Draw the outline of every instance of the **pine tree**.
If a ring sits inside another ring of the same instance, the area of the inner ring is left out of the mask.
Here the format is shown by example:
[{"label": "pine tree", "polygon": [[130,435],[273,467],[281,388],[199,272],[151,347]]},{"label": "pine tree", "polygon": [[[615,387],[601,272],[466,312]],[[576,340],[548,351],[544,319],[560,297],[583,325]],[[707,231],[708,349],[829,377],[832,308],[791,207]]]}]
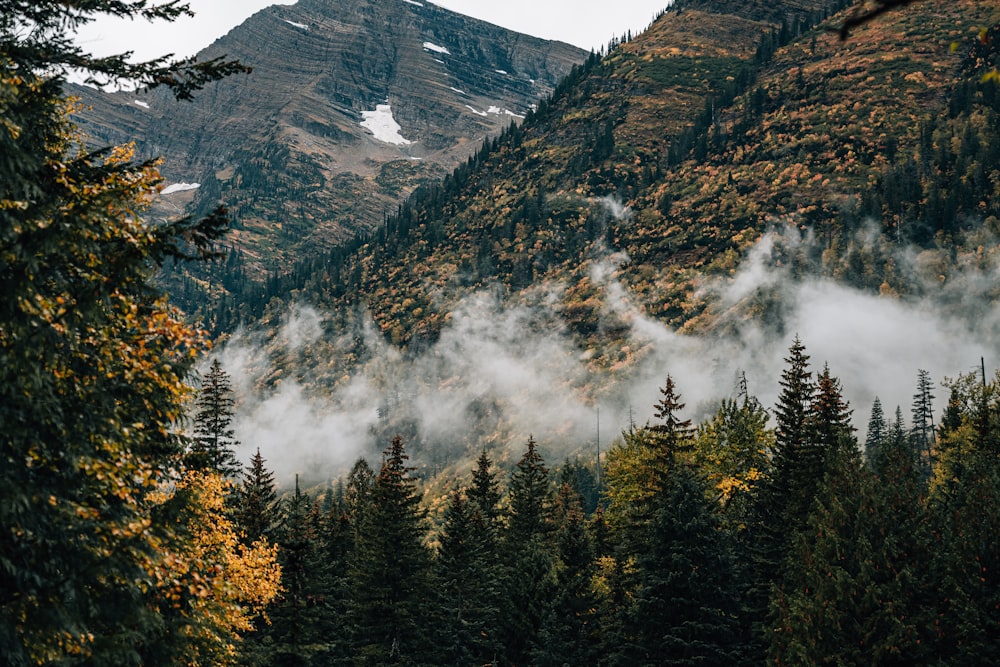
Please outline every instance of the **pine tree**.
[{"label": "pine tree", "polygon": [[[135,80],[141,85],[167,84],[179,96],[189,96],[198,87],[239,67],[234,63],[131,62],[124,56],[94,57],[74,40],[73,29],[101,14],[171,20],[185,11],[180,3],[22,1],[2,0],[0,8],[0,283],[0,452],[0,651],[5,664],[138,664],[141,652],[156,652],[180,663],[195,639],[187,635],[167,635],[150,597],[162,593],[157,575],[168,573],[166,545],[191,533],[174,518],[197,514],[190,494],[176,494],[163,506],[149,499],[175,482],[182,447],[178,426],[187,393],[186,379],[206,341],[173,309],[151,279],[167,258],[192,259],[214,255],[213,245],[226,229],[225,211],[217,210],[207,218],[148,222],[140,216],[160,179],[152,162],[133,163],[130,148],[83,150],[85,140],[70,119],[72,104],[62,90],[68,66],[93,79]],[[192,622],[230,623],[227,613],[204,617],[205,608],[191,608]],[[178,560],[188,549],[168,554]]]},{"label": "pine tree", "polygon": [[372,665],[427,662],[429,632],[432,624],[425,616],[429,607],[431,587],[431,556],[423,542],[425,531],[425,513],[420,507],[403,440],[397,435],[385,451],[382,466],[373,486],[371,506],[362,516],[349,566],[350,591],[349,611],[352,653],[357,664]]},{"label": "pine tree", "polygon": [[677,466],[669,475],[667,488],[657,505],[645,548],[638,555],[636,563],[638,585],[629,623],[635,646],[634,664],[679,665],[734,664],[739,658],[738,588],[732,540],[720,529],[714,514],[715,508],[708,499],[704,483],[689,466]]},{"label": "pine tree", "polygon": [[218,360],[214,358],[203,380],[196,404],[197,410],[194,421],[194,433],[187,460],[188,466],[198,470],[213,470],[228,478],[234,478],[242,471],[234,451],[240,445],[234,438],[234,432],[232,428],[233,411],[235,403],[229,377]]},{"label": "pine tree", "polygon": [[533,663],[540,666],[585,665],[597,664],[600,649],[599,620],[596,613],[598,598],[591,583],[596,572],[595,549],[587,528],[585,516],[579,495],[567,482],[560,487],[555,506],[555,519],[556,527],[554,535],[556,566],[554,594],[546,610],[539,636],[539,640],[532,653]]},{"label": "pine tree", "polygon": [[529,437],[525,451],[511,477],[509,488],[510,510],[508,524],[503,536],[503,546],[506,558],[503,582],[504,597],[498,638],[504,650],[503,663],[514,665],[529,665],[546,608],[553,591],[553,562],[549,549],[551,492],[547,468],[533,438]]},{"label": "pine tree", "polygon": [[235,517],[242,534],[241,540],[248,545],[263,539],[270,539],[278,524],[277,507],[277,496],[273,473],[265,467],[265,462],[258,448],[243,473],[242,484],[238,490],[238,497]]}]

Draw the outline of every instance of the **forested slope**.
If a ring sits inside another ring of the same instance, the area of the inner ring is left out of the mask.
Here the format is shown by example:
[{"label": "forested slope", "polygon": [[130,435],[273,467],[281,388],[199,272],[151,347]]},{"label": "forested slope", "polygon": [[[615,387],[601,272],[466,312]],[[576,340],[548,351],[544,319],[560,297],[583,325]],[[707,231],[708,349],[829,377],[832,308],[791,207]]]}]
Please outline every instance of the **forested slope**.
[{"label": "forested slope", "polygon": [[229,276],[236,291],[222,305],[204,311],[214,332],[230,331],[239,321],[275,320],[285,302],[300,298],[342,314],[357,305],[367,306],[382,332],[395,344],[434,340],[456,299],[473,290],[498,286],[515,301],[531,287],[555,281],[565,286],[558,308],[584,348],[602,346],[597,314],[605,295],[590,277],[595,261],[614,257],[617,276],[651,315],[685,331],[715,326],[720,319],[696,283],[706,276],[731,274],[749,247],[768,229],[792,225],[817,242],[787,262],[885,294],[913,294],[923,283],[902,272],[892,259],[893,249],[905,244],[939,253],[933,266],[945,276],[965,252],[982,246],[979,231],[996,227],[997,94],[982,78],[980,31],[996,22],[996,7],[989,3],[928,1],[864,25],[843,42],[835,32],[845,16],[837,2],[757,4],[719,2],[677,3],[642,34],[579,67],[533,115],[492,141],[441,183],[421,189],[378,231],[323,258],[307,260],[262,284],[244,275]]}]

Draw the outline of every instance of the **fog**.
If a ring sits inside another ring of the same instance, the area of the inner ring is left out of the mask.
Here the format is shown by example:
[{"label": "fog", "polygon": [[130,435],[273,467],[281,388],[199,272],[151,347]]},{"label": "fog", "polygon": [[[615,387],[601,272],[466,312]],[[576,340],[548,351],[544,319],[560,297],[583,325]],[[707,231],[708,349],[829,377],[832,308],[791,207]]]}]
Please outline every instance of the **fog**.
[{"label": "fog", "polygon": [[[711,334],[683,335],[644,315],[615,274],[629,259],[621,253],[604,253],[590,265],[591,280],[604,291],[604,319],[628,325],[625,340],[633,362],[613,372],[594,372],[593,352],[580,349],[557,315],[561,285],[538,286],[516,305],[505,302],[496,289],[469,295],[458,304],[436,343],[418,354],[405,354],[386,343],[365,313],[359,313],[347,331],[335,331],[330,317],[306,304],[293,305],[275,334],[238,333],[216,353],[232,380],[238,403],[235,425],[244,462],[258,446],[282,485],[298,473],[317,481],[338,477],[361,455],[374,464],[396,430],[412,442],[412,463],[437,468],[454,461],[469,463],[484,445],[500,460],[516,460],[530,433],[539,441],[546,459],[557,464],[565,457],[595,453],[599,410],[601,447],[605,451],[631,422],[641,425],[651,418],[667,373],[673,376],[687,406],[684,414],[697,422],[714,412],[720,399],[736,395],[740,373],[745,373],[750,391],[766,406],[774,406],[789,346],[798,334],[816,372],[826,363],[841,382],[862,442],[873,398],[878,395],[890,415],[898,404],[908,416],[919,368],[929,371],[937,386],[934,412],[939,416],[947,395],[942,380],[978,368],[981,357],[995,365],[1000,316],[996,299],[996,266],[980,261],[953,270],[945,277],[928,269],[926,255],[900,248],[896,262],[918,297],[882,296],[791,270],[787,257],[814,242],[793,229],[776,229],[762,237],[733,276],[705,281],[699,288],[720,323]],[[757,300],[775,304],[767,318],[749,317],[747,305]],[[350,373],[337,364],[338,355],[367,351]]]}]

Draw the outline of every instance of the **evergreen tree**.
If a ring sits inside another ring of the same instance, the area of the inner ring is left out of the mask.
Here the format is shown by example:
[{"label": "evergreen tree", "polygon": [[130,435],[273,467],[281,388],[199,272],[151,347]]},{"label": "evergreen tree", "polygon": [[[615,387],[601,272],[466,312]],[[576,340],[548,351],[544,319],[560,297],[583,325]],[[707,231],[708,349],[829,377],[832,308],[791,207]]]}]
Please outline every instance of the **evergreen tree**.
[{"label": "evergreen tree", "polygon": [[311,658],[317,633],[314,622],[316,601],[320,591],[319,583],[321,562],[320,542],[316,524],[318,511],[311,497],[301,490],[296,474],[294,493],[284,500],[280,533],[278,537],[279,553],[282,569],[282,595],[270,613],[272,625],[268,632],[273,643],[271,660],[278,665],[307,665]]},{"label": "evergreen tree", "polygon": [[935,433],[933,415],[933,383],[930,378],[930,374],[926,370],[918,369],[917,391],[913,398],[911,413],[912,418],[910,435],[911,441],[926,474],[929,474],[931,456],[935,441]]},{"label": "evergreen tree", "polygon": [[775,664],[842,664],[897,665],[927,664],[926,645],[919,640],[923,624],[919,594],[928,585],[920,578],[927,565],[921,546],[926,543],[917,473],[906,447],[887,450],[881,476],[877,478],[860,467],[855,452],[847,448],[833,451],[830,469],[819,488],[815,507],[809,518],[809,530],[797,532],[786,579],[773,602],[777,620],[771,642],[771,657]]},{"label": "evergreen tree", "polygon": [[848,445],[853,441],[853,427],[851,423],[851,410],[843,399],[839,380],[831,375],[827,364],[818,376],[815,394],[813,398],[807,423],[810,446],[820,448],[824,456],[835,450]]},{"label": "evergreen tree", "polygon": [[229,377],[218,360],[214,358],[203,380],[196,404],[197,410],[194,421],[194,432],[187,460],[188,466],[198,470],[213,470],[228,478],[235,478],[242,471],[234,451],[239,444],[234,438],[234,432],[231,427],[235,403]]},{"label": "evergreen tree", "polygon": [[533,664],[541,666],[588,665],[597,664],[600,649],[599,622],[596,612],[599,600],[591,584],[596,571],[594,546],[586,525],[585,514],[578,494],[567,482],[560,487],[555,507],[555,541],[556,566],[554,595],[549,604],[539,634],[539,640],[533,651]]},{"label": "evergreen tree", "polygon": [[865,444],[865,454],[867,462],[872,469],[877,471],[880,467],[886,445],[890,436],[890,427],[886,420],[880,399],[876,395],[874,399],[870,416]]},{"label": "evergreen tree", "polygon": [[278,524],[277,507],[277,497],[273,473],[265,467],[265,462],[258,448],[244,472],[242,484],[238,490],[238,500],[235,514],[236,522],[241,531],[244,543],[251,544],[265,538],[270,539]]},{"label": "evergreen tree", "polygon": [[510,513],[503,539],[503,546],[506,558],[503,582],[504,597],[498,638],[503,648],[503,663],[513,665],[529,665],[537,640],[537,635],[553,590],[553,563],[549,548],[551,492],[547,468],[533,438],[529,437],[525,451],[511,477],[509,488]]},{"label": "evergreen tree", "polygon": [[667,488],[657,505],[645,549],[640,552],[636,561],[638,586],[630,619],[630,635],[634,637],[635,651],[632,664],[667,665],[734,664],[739,659],[738,588],[732,541],[719,528],[712,503],[708,500],[704,483],[689,466],[676,466],[669,475]]},{"label": "evergreen tree", "polygon": [[[195,551],[165,547],[193,534],[174,519],[198,515],[193,494],[175,494],[163,506],[152,499],[174,481],[183,445],[177,429],[187,393],[185,381],[204,342],[150,282],[167,258],[192,259],[214,255],[213,244],[226,229],[224,210],[201,220],[188,218],[152,224],[140,215],[160,179],[152,163],[134,164],[129,148],[90,151],[69,118],[72,105],[62,90],[68,66],[91,79],[135,80],[141,85],[168,85],[181,97],[239,67],[233,63],[130,62],[125,56],[94,57],[74,40],[74,28],[106,13],[123,17],[171,20],[186,11],[183,3],[23,1],[1,0],[0,13],[0,286],[0,529],[0,651],[5,664],[138,664],[141,653],[156,652],[167,660],[182,662],[195,640],[191,635],[168,635],[150,597],[161,594],[170,556],[176,565]],[[191,607],[191,622],[230,623],[227,612],[206,617],[207,607]]]},{"label": "evergreen tree", "polygon": [[814,445],[810,438],[810,423],[815,390],[808,367],[809,357],[797,336],[792,344],[780,382],[781,389],[775,411],[777,424],[775,449],[769,476],[761,487],[753,511],[753,520],[748,528],[755,577],[747,594],[747,603],[754,626],[753,643],[749,650],[753,660],[763,660],[772,635],[770,612],[772,587],[781,585],[785,572],[785,560],[794,535],[805,528],[817,485],[824,475],[825,454],[822,448]]},{"label": "evergreen tree", "polygon": [[777,445],[779,452],[794,451],[805,445],[808,438],[808,428],[807,423],[815,390],[809,369],[809,357],[805,352],[805,347],[796,335],[789,350],[789,356],[785,358],[786,368],[783,372],[780,382],[781,389],[775,410]]},{"label": "evergreen tree", "polygon": [[371,506],[361,516],[355,545],[349,565],[350,588],[349,609],[352,651],[356,665],[404,664],[428,662],[428,633],[433,629],[426,615],[429,608],[431,585],[431,557],[423,542],[425,530],[425,512],[419,508],[419,500],[402,438],[396,436],[386,450],[380,471],[373,484]]},{"label": "evergreen tree", "polygon": [[672,377],[668,374],[663,388],[660,389],[661,398],[654,406],[654,416],[661,422],[649,427],[658,442],[658,455],[661,460],[661,466],[664,471],[672,464],[675,454],[680,451],[690,449],[691,443],[692,427],[690,419],[680,419],[679,414],[686,406],[681,401]]},{"label": "evergreen tree", "polygon": [[472,476],[472,483],[467,493],[470,502],[474,503],[479,514],[486,525],[495,528],[500,518],[500,511],[499,506],[502,496],[496,474],[493,470],[493,464],[484,447],[477,460]]},{"label": "evergreen tree", "polygon": [[442,619],[436,655],[440,656],[438,664],[456,666],[493,664],[499,650],[493,635],[499,614],[498,571],[496,567],[496,554],[488,543],[481,539],[482,518],[476,505],[458,492],[452,492],[439,539],[439,549],[435,562]]}]

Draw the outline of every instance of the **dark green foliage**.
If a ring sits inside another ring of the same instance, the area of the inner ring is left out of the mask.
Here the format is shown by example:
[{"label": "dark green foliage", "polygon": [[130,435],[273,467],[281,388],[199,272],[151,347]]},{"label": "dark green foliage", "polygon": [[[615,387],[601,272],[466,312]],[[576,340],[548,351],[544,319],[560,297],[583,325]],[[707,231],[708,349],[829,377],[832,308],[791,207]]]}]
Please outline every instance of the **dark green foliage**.
[{"label": "dark green foliage", "polygon": [[439,538],[439,547],[435,564],[438,587],[440,623],[436,654],[440,656],[438,664],[460,666],[490,664],[497,656],[501,648],[494,636],[499,617],[500,581],[495,539],[490,539],[486,521],[476,504],[468,500],[459,492],[454,492],[451,496]]},{"label": "dark green foliage", "polygon": [[218,359],[214,359],[207,374],[203,378],[196,405],[194,424],[194,432],[186,459],[187,466],[200,470],[213,470],[228,478],[236,478],[242,470],[235,454],[235,449],[239,444],[234,438],[234,432],[231,426],[235,403],[229,377]]},{"label": "dark green foliage", "polygon": [[265,462],[258,448],[243,473],[242,483],[237,489],[236,498],[235,521],[242,533],[242,539],[247,545],[262,539],[271,539],[279,521],[277,510],[277,497],[273,473],[265,467]]},{"label": "dark green foliage", "polygon": [[734,546],[729,536],[721,530],[715,517],[715,508],[707,498],[704,481],[689,467],[681,465],[671,471],[649,528],[646,545],[637,558],[637,586],[634,605],[629,618],[629,631],[634,643],[632,659],[636,665],[673,665],[734,664],[739,656],[738,587],[734,557]]},{"label": "dark green foliage", "polygon": [[154,513],[151,494],[175,481],[184,444],[178,433],[186,381],[203,341],[171,311],[150,280],[168,256],[207,255],[225,226],[222,214],[205,221],[186,219],[151,225],[137,215],[158,179],[148,164],[132,164],[125,153],[107,149],[84,153],[62,89],[65,65],[94,78],[134,78],[143,83],[171,85],[180,97],[237,66],[220,62],[197,65],[158,61],[133,66],[122,55],[96,59],[72,42],[71,28],[104,12],[126,17],[175,17],[184,8],[176,2],[152,6],[142,2],[76,2],[4,0],[0,2],[0,294],[0,555],[0,655],[5,664],[136,664],[142,653],[180,660],[192,638],[167,635],[164,619],[154,613],[158,566],[167,548],[184,546],[185,494]]},{"label": "dark green foliage", "polygon": [[596,664],[600,654],[599,619],[597,615],[598,597],[593,588],[593,577],[596,572],[594,544],[586,526],[585,516],[578,494],[566,483],[559,488],[555,509],[554,551],[556,556],[556,569],[554,594],[545,613],[537,644],[532,652],[534,664],[541,666],[584,665]]},{"label": "dark green foliage", "polygon": [[351,634],[351,654],[356,665],[378,665],[400,663],[419,663],[427,661],[429,637],[433,620],[427,616],[431,594],[431,557],[422,540],[426,531],[425,514],[419,507],[419,498],[406,463],[408,459],[402,439],[396,436],[385,452],[382,466],[372,488],[370,508],[361,515],[355,545],[348,569],[350,584],[348,615]]},{"label": "dark green foliage", "polygon": [[505,570],[502,582],[504,595],[502,603],[498,638],[503,648],[503,661],[513,665],[527,665],[538,640],[538,634],[555,586],[553,557],[549,547],[549,538],[552,528],[550,515],[552,494],[547,469],[533,437],[529,437],[525,451],[511,477],[509,487],[510,508],[508,522],[502,541]]}]

